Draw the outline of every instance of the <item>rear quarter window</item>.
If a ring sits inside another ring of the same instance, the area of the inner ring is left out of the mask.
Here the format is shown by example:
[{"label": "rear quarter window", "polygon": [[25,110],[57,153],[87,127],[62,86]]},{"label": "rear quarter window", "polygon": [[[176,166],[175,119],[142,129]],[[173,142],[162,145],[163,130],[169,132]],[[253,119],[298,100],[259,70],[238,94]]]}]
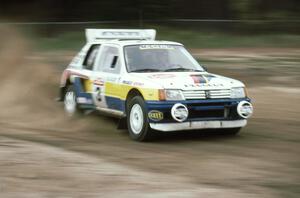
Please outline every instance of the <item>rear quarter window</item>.
[{"label": "rear quarter window", "polygon": [[94,44],[96,45],[92,45],[88,51],[83,63],[83,66],[85,69],[92,70],[95,63],[96,58],[99,51],[100,45],[101,44]]}]

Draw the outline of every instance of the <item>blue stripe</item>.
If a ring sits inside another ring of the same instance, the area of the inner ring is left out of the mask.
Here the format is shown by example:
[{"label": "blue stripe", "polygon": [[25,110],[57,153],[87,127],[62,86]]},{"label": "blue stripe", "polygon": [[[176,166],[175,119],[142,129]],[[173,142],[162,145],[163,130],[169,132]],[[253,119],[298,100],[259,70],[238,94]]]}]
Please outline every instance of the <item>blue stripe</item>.
[{"label": "blue stripe", "polygon": [[118,110],[124,112],[125,112],[125,101],[120,99],[120,98],[108,96],[105,96],[106,104],[107,102],[107,107],[110,109]]}]

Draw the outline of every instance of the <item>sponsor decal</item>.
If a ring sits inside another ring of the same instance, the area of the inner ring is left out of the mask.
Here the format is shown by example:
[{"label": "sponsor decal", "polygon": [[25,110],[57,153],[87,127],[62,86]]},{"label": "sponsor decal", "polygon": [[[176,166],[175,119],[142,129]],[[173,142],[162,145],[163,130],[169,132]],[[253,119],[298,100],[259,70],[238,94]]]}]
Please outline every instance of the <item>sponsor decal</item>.
[{"label": "sponsor decal", "polygon": [[132,85],[133,82],[128,80],[123,80],[122,83],[128,85]]},{"label": "sponsor decal", "polygon": [[132,84],[135,86],[143,86],[144,84],[145,83],[135,82]]},{"label": "sponsor decal", "polygon": [[207,83],[207,82],[206,78],[201,75],[191,75],[192,78],[195,84],[200,84]]},{"label": "sponsor decal", "polygon": [[104,85],[104,81],[101,79],[96,79],[96,81],[95,79],[93,83],[96,85],[103,86]]},{"label": "sponsor decal", "polygon": [[153,49],[164,49],[171,50],[175,49],[174,46],[170,45],[153,44],[152,44],[147,44],[149,45],[140,45],[140,47],[138,47],[142,50]]},{"label": "sponsor decal", "polygon": [[186,84],[183,86],[188,87],[196,87],[207,88],[214,87],[212,88],[219,87],[223,87],[224,85],[220,83],[206,84],[202,83],[204,84]]},{"label": "sponsor decal", "polygon": [[120,32],[114,31],[106,31],[102,32],[102,35],[105,36],[110,36],[115,37],[122,36],[120,37],[126,36],[128,36],[131,37],[129,36],[138,37],[140,36],[140,32],[135,32],[127,31],[129,32],[124,31]]},{"label": "sponsor decal", "polygon": [[164,79],[177,77],[173,74],[152,74],[154,75],[150,75],[147,77],[154,79]]},{"label": "sponsor decal", "polygon": [[134,82],[131,81],[123,80],[122,83],[125,84],[130,85]]},{"label": "sponsor decal", "polygon": [[130,81],[124,80],[121,82],[124,84],[136,86],[142,86],[145,84],[143,83]]},{"label": "sponsor decal", "polygon": [[155,121],[159,121],[163,119],[164,118],[163,113],[157,110],[152,110],[148,113],[148,117],[152,120]]}]

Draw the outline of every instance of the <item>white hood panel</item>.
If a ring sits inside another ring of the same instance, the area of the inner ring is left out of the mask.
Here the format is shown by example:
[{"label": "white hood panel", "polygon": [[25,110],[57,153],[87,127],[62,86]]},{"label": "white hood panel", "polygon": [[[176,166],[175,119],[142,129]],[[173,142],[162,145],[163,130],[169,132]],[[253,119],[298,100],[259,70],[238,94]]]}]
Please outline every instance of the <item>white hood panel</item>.
[{"label": "white hood panel", "polygon": [[244,87],[244,84],[239,81],[221,76],[204,72],[173,72],[168,73],[140,73],[130,74],[138,78],[148,82],[150,81],[160,86],[165,89],[173,89],[190,90],[223,89],[229,89],[233,87]]}]

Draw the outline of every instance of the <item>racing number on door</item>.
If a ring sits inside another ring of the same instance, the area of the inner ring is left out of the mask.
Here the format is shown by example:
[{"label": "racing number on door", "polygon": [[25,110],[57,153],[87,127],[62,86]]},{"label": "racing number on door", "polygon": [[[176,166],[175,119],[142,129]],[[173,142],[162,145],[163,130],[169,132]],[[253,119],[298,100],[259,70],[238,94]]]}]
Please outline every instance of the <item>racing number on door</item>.
[{"label": "racing number on door", "polygon": [[96,87],[96,100],[100,102],[101,100],[102,102],[101,93],[101,88],[100,87]]},{"label": "racing number on door", "polygon": [[104,106],[103,101],[104,103],[104,81],[102,79],[98,78],[93,82],[94,88],[94,99],[96,106],[104,107],[102,106]]}]

